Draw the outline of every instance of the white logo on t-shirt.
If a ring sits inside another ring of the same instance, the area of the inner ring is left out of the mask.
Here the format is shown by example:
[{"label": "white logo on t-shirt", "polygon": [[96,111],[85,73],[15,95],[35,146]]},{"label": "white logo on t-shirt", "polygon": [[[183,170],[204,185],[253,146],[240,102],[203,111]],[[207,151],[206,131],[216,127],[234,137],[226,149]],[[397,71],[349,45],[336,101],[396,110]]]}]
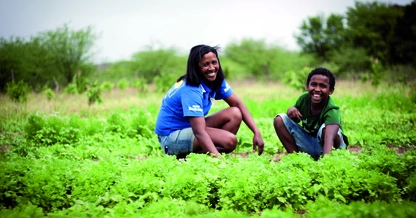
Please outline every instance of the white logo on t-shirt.
[{"label": "white logo on t-shirt", "polygon": [[189,107],[188,110],[193,111],[198,111],[202,112],[202,107],[201,109],[199,105],[192,105],[192,107]]}]

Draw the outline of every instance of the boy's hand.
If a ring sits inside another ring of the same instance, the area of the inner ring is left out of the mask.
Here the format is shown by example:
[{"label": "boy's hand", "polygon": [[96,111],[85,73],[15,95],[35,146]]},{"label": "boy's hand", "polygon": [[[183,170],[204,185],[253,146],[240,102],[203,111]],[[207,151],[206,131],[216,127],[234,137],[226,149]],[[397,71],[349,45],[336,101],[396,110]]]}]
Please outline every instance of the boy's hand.
[{"label": "boy's hand", "polygon": [[297,108],[296,108],[292,106],[292,107],[289,108],[287,112],[287,115],[293,120],[297,122],[299,122],[302,116],[302,115]]}]

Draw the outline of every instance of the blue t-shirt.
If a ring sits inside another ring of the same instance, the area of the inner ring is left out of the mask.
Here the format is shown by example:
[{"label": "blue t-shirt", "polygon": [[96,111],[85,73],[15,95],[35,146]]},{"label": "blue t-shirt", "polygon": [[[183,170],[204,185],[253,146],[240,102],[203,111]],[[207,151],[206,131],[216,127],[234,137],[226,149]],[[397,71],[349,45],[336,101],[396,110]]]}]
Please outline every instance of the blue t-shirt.
[{"label": "blue t-shirt", "polygon": [[218,90],[211,90],[202,80],[200,86],[193,86],[187,85],[185,80],[181,80],[173,85],[162,100],[161,107],[159,111],[156,123],[155,133],[163,136],[168,135],[174,131],[186,128],[191,127],[188,117],[205,117],[208,113],[212,105],[211,99],[219,100],[228,98],[233,93],[231,88],[228,83],[224,80]]}]

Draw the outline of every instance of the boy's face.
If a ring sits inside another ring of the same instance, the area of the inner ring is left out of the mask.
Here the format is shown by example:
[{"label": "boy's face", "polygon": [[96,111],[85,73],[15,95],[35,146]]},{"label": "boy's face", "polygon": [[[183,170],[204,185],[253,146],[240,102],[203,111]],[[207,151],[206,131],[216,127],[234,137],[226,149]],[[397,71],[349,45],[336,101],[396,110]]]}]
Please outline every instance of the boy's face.
[{"label": "boy's face", "polygon": [[310,81],[306,88],[311,98],[311,100],[313,104],[317,104],[324,103],[333,92],[335,90],[330,90],[329,78],[323,75],[316,75],[312,76]]}]

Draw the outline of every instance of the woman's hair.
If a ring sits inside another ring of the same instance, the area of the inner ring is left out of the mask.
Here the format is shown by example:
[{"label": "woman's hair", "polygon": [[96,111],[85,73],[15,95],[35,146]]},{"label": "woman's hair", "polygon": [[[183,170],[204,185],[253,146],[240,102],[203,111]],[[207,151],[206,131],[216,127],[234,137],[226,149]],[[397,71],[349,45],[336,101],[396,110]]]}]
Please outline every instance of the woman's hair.
[{"label": "woman's hair", "polygon": [[203,56],[209,52],[213,52],[216,56],[218,60],[219,67],[215,81],[211,83],[214,90],[218,88],[221,84],[225,77],[222,69],[218,55],[219,46],[212,47],[207,45],[195,45],[190,51],[189,57],[188,57],[186,74],[182,76],[177,79],[177,82],[185,78],[188,85],[194,86],[198,86],[202,83],[201,82],[202,77],[200,72],[199,63]]},{"label": "woman's hair", "polygon": [[332,72],[325,68],[314,68],[309,74],[307,78],[306,85],[307,86],[308,86],[311,79],[314,75],[321,75],[326,76],[329,80],[330,90],[334,90],[335,86],[335,78]]}]

